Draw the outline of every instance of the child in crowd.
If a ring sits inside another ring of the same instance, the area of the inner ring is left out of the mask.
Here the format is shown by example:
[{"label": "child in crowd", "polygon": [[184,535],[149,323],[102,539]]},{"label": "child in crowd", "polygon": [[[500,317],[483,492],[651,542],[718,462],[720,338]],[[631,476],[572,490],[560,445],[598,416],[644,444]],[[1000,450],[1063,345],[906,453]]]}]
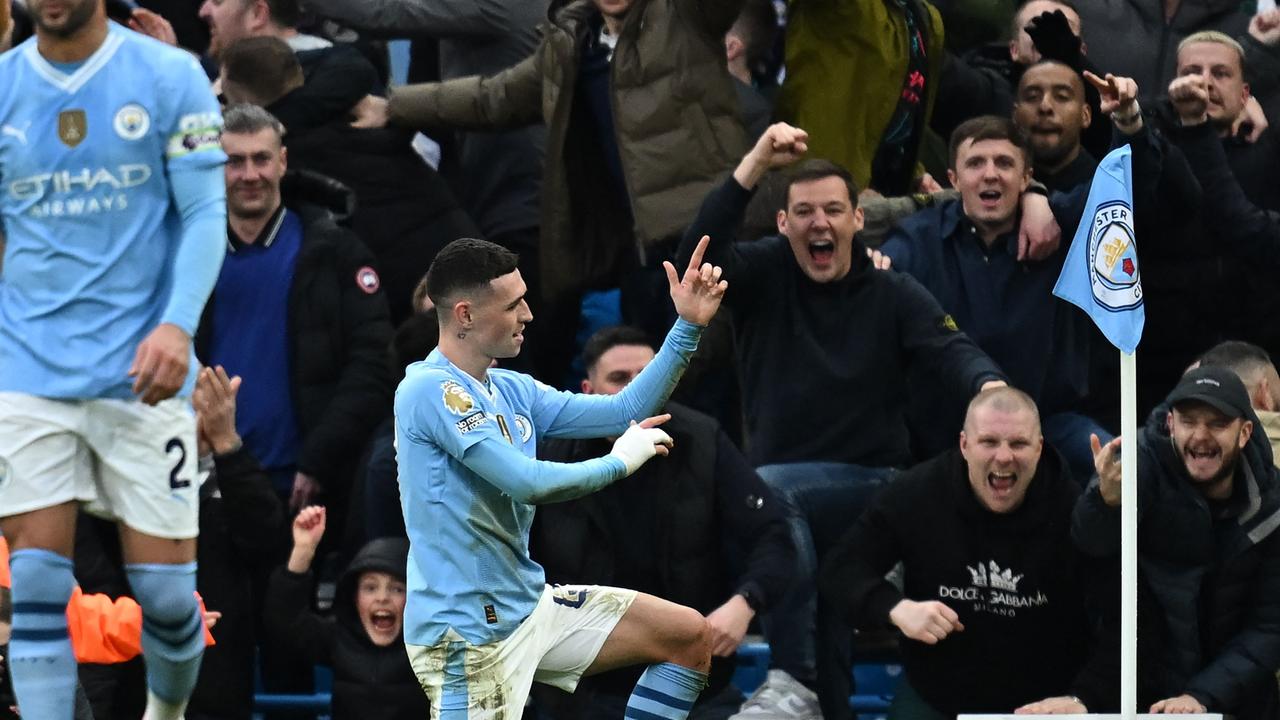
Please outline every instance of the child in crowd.
[{"label": "child in crowd", "polygon": [[325,529],[325,508],[313,506],[302,509],[292,524],[293,548],[286,566],[277,569],[271,579],[266,600],[265,621],[274,642],[286,644],[312,662],[334,668],[332,720],[420,720],[429,716],[429,706],[410,665],[403,638],[408,541],[396,538],[381,538],[368,543],[359,551],[340,579],[334,601],[334,618],[324,618],[310,611],[312,561]]}]

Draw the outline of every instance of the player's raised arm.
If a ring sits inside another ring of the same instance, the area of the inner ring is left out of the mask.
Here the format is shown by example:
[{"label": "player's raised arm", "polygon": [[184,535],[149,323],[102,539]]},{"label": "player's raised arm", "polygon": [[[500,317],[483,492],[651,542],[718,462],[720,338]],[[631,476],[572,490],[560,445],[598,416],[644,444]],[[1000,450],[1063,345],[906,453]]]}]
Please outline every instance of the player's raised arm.
[{"label": "player's raised arm", "polygon": [[614,395],[588,395],[568,394],[567,401],[546,427],[545,435],[555,437],[598,437],[615,435],[627,428],[629,422],[652,415],[663,407],[687,366],[689,358],[696,349],[702,330],[717,312],[728,285],[721,277],[723,268],[702,262],[710,238],[703,236],[682,276],[678,276],[671,262],[664,263],[672,299],[679,317],[653,361],[622,391]]},{"label": "player's raised arm", "polygon": [[737,299],[744,296],[744,288],[773,282],[778,266],[743,254],[737,240],[755,241],[754,237],[736,238],[748,204],[760,181],[767,172],[795,163],[807,153],[807,132],[783,123],[776,123],[768,128],[741,160],[734,172],[705,196],[696,216],[685,232],[676,254],[676,264],[692,256],[701,239],[709,237],[705,259],[724,268],[727,278],[736,286]]}]

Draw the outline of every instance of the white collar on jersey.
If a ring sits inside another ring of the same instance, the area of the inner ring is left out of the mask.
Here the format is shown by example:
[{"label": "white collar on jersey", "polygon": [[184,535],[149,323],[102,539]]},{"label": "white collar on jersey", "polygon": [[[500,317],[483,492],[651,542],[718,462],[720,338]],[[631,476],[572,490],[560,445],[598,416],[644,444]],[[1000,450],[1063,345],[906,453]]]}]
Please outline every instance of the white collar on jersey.
[{"label": "white collar on jersey", "polygon": [[33,69],[51,84],[67,93],[75,93],[97,73],[113,56],[123,43],[124,39],[122,30],[116,27],[114,23],[110,23],[107,36],[102,45],[81,64],[72,74],[68,75],[55,67],[39,54],[36,43],[30,43],[25,50],[25,54]]}]

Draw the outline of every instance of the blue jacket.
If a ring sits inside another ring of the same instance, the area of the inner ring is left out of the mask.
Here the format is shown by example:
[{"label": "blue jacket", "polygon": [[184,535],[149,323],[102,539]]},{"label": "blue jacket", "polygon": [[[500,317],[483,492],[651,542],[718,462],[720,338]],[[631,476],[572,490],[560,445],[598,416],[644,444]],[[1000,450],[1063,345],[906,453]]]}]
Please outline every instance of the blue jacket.
[{"label": "blue jacket", "polygon": [[[897,270],[908,273],[928,289],[959,326],[1005,371],[1010,383],[1032,395],[1045,415],[1069,408],[1087,392],[1089,335],[1086,316],[1052,294],[1068,245],[1068,230],[1063,226],[1064,241],[1057,252],[1042,262],[1017,262],[1017,230],[999,237],[990,250],[985,249],[972,223],[965,216],[959,199],[926,208],[902,220],[881,248]],[[1054,195],[1055,210],[1065,210],[1073,196]]]}]

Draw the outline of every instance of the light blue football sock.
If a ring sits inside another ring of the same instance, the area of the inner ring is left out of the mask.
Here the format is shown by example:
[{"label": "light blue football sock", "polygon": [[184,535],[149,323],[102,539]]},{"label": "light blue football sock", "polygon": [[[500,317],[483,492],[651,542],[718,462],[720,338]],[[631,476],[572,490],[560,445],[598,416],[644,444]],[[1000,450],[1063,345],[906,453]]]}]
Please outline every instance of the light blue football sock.
[{"label": "light blue football sock", "polygon": [[149,690],[158,698],[168,703],[184,705],[196,683],[204,647],[203,621],[195,596],[196,562],[181,564],[130,564],[126,566],[126,574],[143,613],[142,645]]},{"label": "light blue football sock", "polygon": [[74,714],[77,666],[67,627],[66,611],[75,583],[72,561],[53,552],[41,549],[21,549],[12,552],[10,561],[12,582],[13,618],[8,661],[13,682],[14,693],[23,718],[70,720]]},{"label": "light blue football sock", "polygon": [[702,689],[706,686],[707,674],[672,663],[662,663],[649,666],[640,678],[628,701],[624,717],[630,720],[684,720],[688,715]]}]

